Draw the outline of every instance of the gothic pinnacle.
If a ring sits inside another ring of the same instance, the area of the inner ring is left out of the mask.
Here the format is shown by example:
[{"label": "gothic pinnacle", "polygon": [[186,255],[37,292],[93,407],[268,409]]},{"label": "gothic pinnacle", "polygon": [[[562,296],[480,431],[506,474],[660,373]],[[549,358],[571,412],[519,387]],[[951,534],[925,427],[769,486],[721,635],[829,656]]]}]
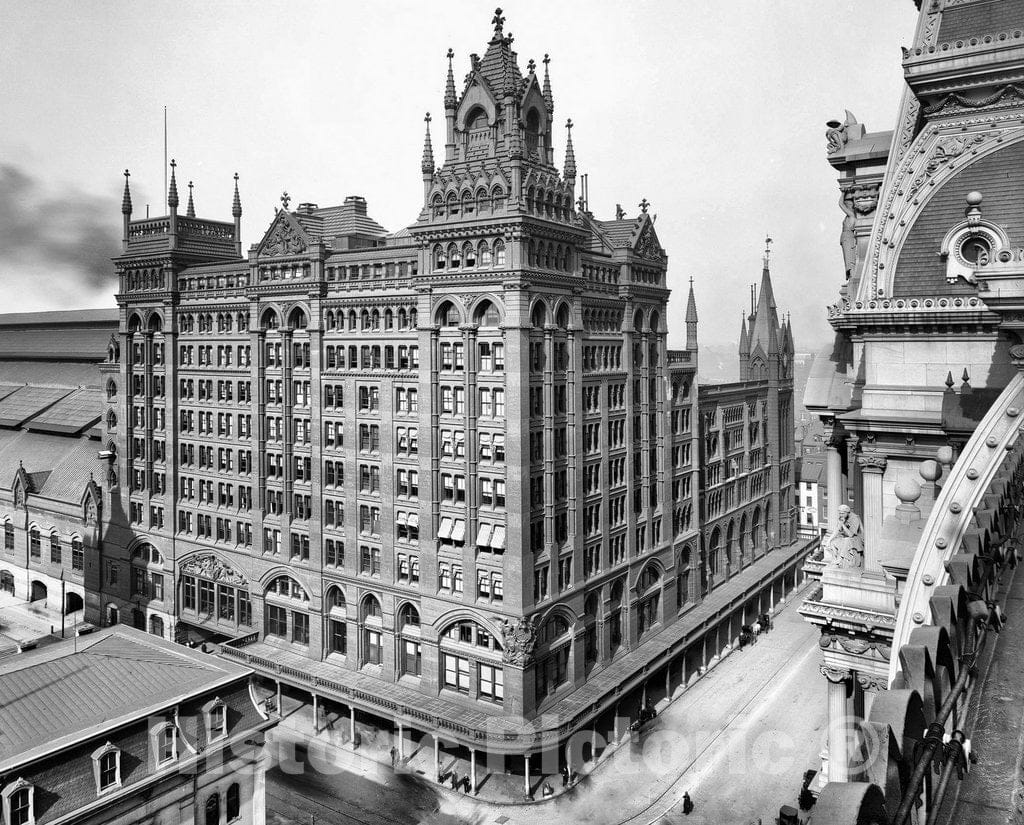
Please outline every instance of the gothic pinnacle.
[{"label": "gothic pinnacle", "polygon": [[457,101],[453,70],[453,65],[454,51],[450,47],[447,52],[448,64],[446,87],[444,101],[446,109],[454,109],[456,105]]},{"label": "gothic pinnacle", "polygon": [[179,204],[179,200],[178,195],[175,175],[176,161],[172,158],[170,162],[171,172],[171,177],[169,187],[167,203],[169,207],[176,210]]},{"label": "gothic pinnacle", "polygon": [[132,204],[129,186],[129,180],[130,174],[128,169],[125,169],[124,174],[125,180],[125,184],[122,203],[122,214],[127,215],[131,215],[132,211]]},{"label": "gothic pinnacle", "polygon": [[570,118],[566,123],[567,135],[567,139],[565,151],[565,159],[563,176],[567,180],[574,180],[576,176],[576,165],[572,140],[572,131],[573,123]]},{"label": "gothic pinnacle", "polygon": [[431,141],[430,128],[431,117],[429,112],[427,112],[424,119],[426,124],[425,133],[425,137],[421,167],[422,174],[432,174],[435,169],[435,164]]},{"label": "gothic pinnacle", "polygon": [[548,67],[550,60],[549,54],[545,53],[543,60],[544,67],[543,96],[549,116],[554,110]]},{"label": "gothic pinnacle", "polygon": [[242,208],[241,206],[238,185],[239,176],[237,172],[234,175],[234,192],[232,208],[232,215],[236,218],[240,218],[242,214]]},{"label": "gothic pinnacle", "polygon": [[193,199],[193,182],[189,180],[188,186],[189,194],[186,213],[187,217],[194,218],[195,216],[195,211]]}]

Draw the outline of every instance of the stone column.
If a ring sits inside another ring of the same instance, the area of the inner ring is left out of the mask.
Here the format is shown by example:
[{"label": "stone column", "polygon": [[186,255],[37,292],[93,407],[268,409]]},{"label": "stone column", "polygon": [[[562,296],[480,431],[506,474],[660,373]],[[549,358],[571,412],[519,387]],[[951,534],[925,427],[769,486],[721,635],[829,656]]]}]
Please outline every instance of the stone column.
[{"label": "stone column", "polygon": [[883,517],[882,481],[887,462],[885,456],[873,453],[862,453],[858,458],[858,464],[861,469],[863,482],[862,489],[864,540],[864,572],[883,573],[879,560],[881,530]]},{"label": "stone column", "polygon": [[828,782],[849,782],[849,737],[850,711],[849,704],[851,673],[845,670],[822,665],[821,671],[828,681],[828,749],[829,753],[828,770]]},{"label": "stone column", "polygon": [[828,500],[827,505],[827,525],[829,530],[834,529],[838,521],[838,508],[845,500],[845,487],[842,469],[842,455],[840,451],[844,439],[834,434],[827,441],[826,463]]}]

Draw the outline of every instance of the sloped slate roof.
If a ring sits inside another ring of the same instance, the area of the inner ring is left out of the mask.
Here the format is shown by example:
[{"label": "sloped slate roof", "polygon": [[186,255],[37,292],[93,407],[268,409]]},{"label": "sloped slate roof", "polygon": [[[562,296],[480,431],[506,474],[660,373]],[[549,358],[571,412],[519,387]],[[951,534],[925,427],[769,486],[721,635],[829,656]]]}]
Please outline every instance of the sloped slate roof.
[{"label": "sloped slate roof", "polygon": [[86,438],[71,439],[66,436],[20,430],[0,430],[0,489],[10,490],[20,462],[31,478],[39,479],[39,486],[34,487],[34,492],[47,497],[72,503],[79,502],[91,475],[100,480],[105,464],[97,455],[97,442]]},{"label": "sloped slate roof", "polygon": [[0,425],[7,426],[18,426],[52,406],[59,400],[67,396],[72,392],[72,388],[62,387],[38,386],[27,385],[0,400]]},{"label": "sloped slate roof", "polygon": [[615,248],[623,248],[631,246],[634,235],[640,223],[639,219],[621,219],[617,220],[595,221],[610,244]]},{"label": "sloped slate roof", "polygon": [[144,717],[148,712],[250,672],[241,666],[181,647],[130,628],[118,626],[75,640],[60,643],[0,661],[0,770],[28,760],[36,749],[50,750],[93,734],[120,720]]},{"label": "sloped slate roof", "polygon": [[478,71],[494,93],[500,98],[507,86],[511,86],[517,93],[523,88],[523,78],[508,40],[504,38],[494,38],[489,42],[487,50],[480,62]]},{"label": "sloped slate roof", "polygon": [[77,389],[40,414],[30,420],[27,425],[30,429],[55,433],[78,434],[100,420],[102,412],[103,392],[97,387]]},{"label": "sloped slate roof", "polygon": [[349,206],[343,206],[327,207],[317,210],[315,215],[322,219],[320,231],[324,239],[330,239],[337,236],[357,234],[375,236],[383,236],[388,233],[381,225],[367,215],[359,214]]}]

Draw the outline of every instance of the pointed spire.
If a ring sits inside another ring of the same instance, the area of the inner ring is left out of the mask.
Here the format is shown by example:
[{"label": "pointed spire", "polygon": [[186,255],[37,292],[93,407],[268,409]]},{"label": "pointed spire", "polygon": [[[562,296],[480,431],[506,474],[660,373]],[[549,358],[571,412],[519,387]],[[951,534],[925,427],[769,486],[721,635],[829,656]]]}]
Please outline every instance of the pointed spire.
[{"label": "pointed spire", "polygon": [[240,218],[242,214],[242,210],[238,186],[239,176],[237,172],[234,175],[234,191],[232,209],[232,216],[236,218]]},{"label": "pointed spire", "polygon": [[425,138],[421,166],[421,170],[424,175],[433,173],[435,169],[435,164],[431,141],[430,129],[431,115],[427,112],[424,119],[426,124],[425,131]]},{"label": "pointed spire", "polygon": [[446,109],[454,109],[456,105],[457,101],[453,69],[453,65],[454,51],[450,47],[447,52],[448,64],[447,76],[444,103]]},{"label": "pointed spire", "polygon": [[130,172],[126,168],[124,172],[125,182],[121,211],[123,215],[131,215],[132,211],[132,204],[129,183]]},{"label": "pointed spire", "polygon": [[739,342],[739,352],[742,357],[748,356],[750,351],[750,346],[745,315],[741,311],[741,330]]},{"label": "pointed spire", "polygon": [[179,204],[179,200],[178,195],[175,174],[176,162],[173,158],[170,162],[171,172],[171,177],[169,187],[167,204],[171,209],[176,210]]},{"label": "pointed spire", "polygon": [[689,351],[696,351],[698,347],[697,340],[697,333],[698,319],[693,284],[692,276],[689,281],[689,292],[685,319],[686,327],[686,349]]},{"label": "pointed spire", "polygon": [[575,180],[576,174],[576,166],[573,143],[572,142],[572,133],[573,123],[570,118],[566,123],[567,135],[567,141],[565,151],[565,156],[564,171],[563,175],[566,180]]},{"label": "pointed spire", "polygon": [[193,182],[189,181],[188,185],[189,193],[186,216],[191,218],[195,218],[195,211],[193,199]]},{"label": "pointed spire", "polygon": [[548,113],[551,114],[554,108],[548,68],[550,61],[550,56],[546,53],[543,58],[544,68],[543,95]]}]

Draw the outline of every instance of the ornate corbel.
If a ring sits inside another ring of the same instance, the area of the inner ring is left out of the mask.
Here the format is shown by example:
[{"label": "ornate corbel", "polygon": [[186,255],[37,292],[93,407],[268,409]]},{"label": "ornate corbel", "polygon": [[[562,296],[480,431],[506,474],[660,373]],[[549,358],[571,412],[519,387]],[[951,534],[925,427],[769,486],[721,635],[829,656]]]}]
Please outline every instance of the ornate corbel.
[{"label": "ornate corbel", "polygon": [[822,664],[819,669],[822,675],[824,675],[828,681],[837,684],[845,682],[853,676],[852,672],[847,669],[830,666],[826,664]]}]

